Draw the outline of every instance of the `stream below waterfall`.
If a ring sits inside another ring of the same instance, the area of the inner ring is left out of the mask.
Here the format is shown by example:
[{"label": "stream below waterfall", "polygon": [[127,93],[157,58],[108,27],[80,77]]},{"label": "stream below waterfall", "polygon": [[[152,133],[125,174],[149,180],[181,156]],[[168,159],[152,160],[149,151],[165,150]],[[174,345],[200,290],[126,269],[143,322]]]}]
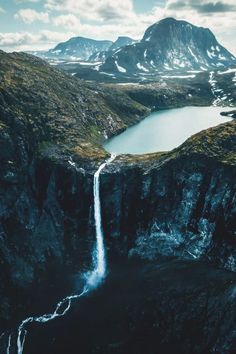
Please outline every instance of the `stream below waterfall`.
[{"label": "stream below waterfall", "polygon": [[[207,338],[211,340],[218,325],[225,335],[229,335],[234,329],[230,321],[222,325],[220,318],[228,319],[234,312],[235,303],[229,300],[234,291],[229,289],[236,283],[236,274],[215,268],[203,262],[170,260],[163,262],[149,262],[130,260],[112,266],[105,282],[93,292],[72,303],[71,308],[67,315],[44,324],[34,322],[30,325],[25,346],[24,354],[152,354],[172,354],[207,353]],[[206,328],[207,317],[215,325]],[[190,343],[194,351],[188,351]],[[188,335],[185,334],[188,327]],[[196,351],[195,346],[200,350]]]}]

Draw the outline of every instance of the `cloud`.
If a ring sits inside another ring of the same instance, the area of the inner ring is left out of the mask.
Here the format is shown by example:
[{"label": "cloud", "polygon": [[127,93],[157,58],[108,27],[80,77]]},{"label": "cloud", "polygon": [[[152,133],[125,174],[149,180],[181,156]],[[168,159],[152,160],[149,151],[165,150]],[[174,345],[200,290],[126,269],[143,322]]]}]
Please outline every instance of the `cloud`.
[{"label": "cloud", "polygon": [[[49,31],[45,33],[40,32],[32,37],[27,33],[23,36],[19,37],[21,49],[24,47],[30,47],[30,44],[38,49],[54,47],[59,42],[69,39],[68,34],[71,33],[71,37],[76,36],[82,36],[97,39],[108,39],[115,40],[118,35],[127,35],[137,39],[142,38],[144,32],[149,26],[165,17],[172,17],[190,22],[196,25],[210,28],[221,42],[234,53],[236,53],[236,48],[234,39],[236,34],[236,12],[231,10],[235,7],[235,0],[171,0],[163,2],[155,2],[163,5],[155,6],[148,11],[142,13],[136,12],[133,4],[135,0],[41,0],[41,12],[34,11],[23,13],[19,11],[16,16],[28,24],[38,20],[44,23],[49,23],[51,31],[54,25],[55,32]],[[14,0],[20,2],[31,2],[37,0]],[[59,30],[63,33],[58,34]],[[212,13],[212,17],[208,15]]]},{"label": "cloud", "polygon": [[72,30],[79,31],[79,28],[81,24],[79,18],[72,14],[68,14],[66,15],[62,15],[58,16],[53,19],[53,24],[56,26],[64,27],[69,30]]},{"label": "cloud", "polygon": [[212,13],[216,13],[231,12],[236,10],[236,6],[234,0],[217,1],[201,0],[196,1],[194,0],[185,0],[187,1],[179,0],[170,0],[167,5],[167,9],[172,10],[195,10],[199,13],[205,13],[207,14]]},{"label": "cloud", "polygon": [[209,2],[202,4],[199,5],[199,4],[194,5],[194,7],[197,11],[201,13],[205,13],[230,12],[236,10],[236,6],[232,4],[224,3],[220,1],[214,3],[213,2]]},{"label": "cloud", "polygon": [[8,51],[17,50],[34,50],[47,49],[53,47],[55,43],[63,42],[76,35],[72,32],[63,32],[65,33],[43,30],[38,33],[34,34],[27,32],[18,32],[0,33],[0,47]]},{"label": "cloud", "polygon": [[32,9],[21,9],[16,13],[14,17],[17,19],[20,19],[27,24],[30,24],[36,21],[40,21],[46,23],[50,22],[49,21],[49,14],[46,12],[38,12]]},{"label": "cloud", "polygon": [[49,10],[54,11],[67,12],[77,14],[82,18],[101,21],[114,20],[126,17],[133,13],[133,0],[119,0],[119,2],[112,0],[65,0],[46,0],[45,7]]},{"label": "cloud", "polygon": [[[133,10],[129,12],[124,16],[121,16],[116,13],[113,13],[113,7],[109,7],[105,9],[101,5],[96,13],[97,20],[95,21],[80,19],[82,17],[78,14],[64,14],[53,18],[52,22],[55,26],[62,27],[62,29],[75,31],[76,35],[88,37],[96,39],[108,39],[115,40],[120,35],[128,35],[136,39],[141,39],[147,27],[163,17],[164,9],[160,7],[153,8],[150,12],[143,14],[136,14]],[[98,14],[101,12],[102,16]]]}]

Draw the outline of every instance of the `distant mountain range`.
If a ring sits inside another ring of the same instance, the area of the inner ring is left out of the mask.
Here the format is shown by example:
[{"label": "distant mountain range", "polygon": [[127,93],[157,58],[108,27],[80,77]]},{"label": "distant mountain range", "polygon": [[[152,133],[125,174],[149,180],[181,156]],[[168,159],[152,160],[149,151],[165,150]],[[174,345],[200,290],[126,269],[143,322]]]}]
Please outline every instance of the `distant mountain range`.
[{"label": "distant mountain range", "polygon": [[131,38],[127,37],[120,37],[114,42],[107,40],[96,40],[88,38],[82,37],[73,37],[67,41],[60,43],[54,48],[47,51],[42,51],[30,52],[33,54],[44,58],[72,60],[93,61],[104,61],[108,56],[113,54],[116,50],[124,46],[133,44],[133,43],[137,42]]},{"label": "distant mountain range", "polygon": [[66,58],[74,59],[73,58],[84,60],[89,60],[90,56],[96,52],[107,51],[113,45],[113,41],[103,40],[97,40],[81,37],[74,37],[65,42],[58,44],[55,48],[48,51],[48,55],[51,57]]},{"label": "distant mountain range", "polygon": [[211,68],[222,68],[227,67],[236,63],[236,59],[231,53],[218,43],[213,33],[208,29],[195,26],[185,21],[179,21],[172,18],[167,18],[156,23],[148,28],[140,42],[124,47],[117,51],[111,56],[106,59],[104,64],[99,67],[99,71],[115,73],[117,72],[129,74],[140,73],[146,73],[158,71],[187,70],[208,70]]},{"label": "distant mountain range", "polygon": [[[53,63],[57,65],[57,61],[63,61],[73,65],[73,68],[66,65],[66,69],[79,76],[85,78],[90,78],[106,75],[112,77],[141,77],[161,74],[181,72],[219,70],[236,65],[236,58],[218,42],[214,35],[209,29],[195,26],[185,21],[176,20],[172,18],[166,18],[150,26],[145,32],[143,37],[139,42],[129,37],[120,36],[115,42],[104,40],[97,40],[81,37],[74,37],[65,42],[59,44],[54,48],[46,52],[33,52],[32,54],[48,59]],[[79,62],[76,65],[76,61],[87,61],[94,64],[83,68],[81,73]]]}]

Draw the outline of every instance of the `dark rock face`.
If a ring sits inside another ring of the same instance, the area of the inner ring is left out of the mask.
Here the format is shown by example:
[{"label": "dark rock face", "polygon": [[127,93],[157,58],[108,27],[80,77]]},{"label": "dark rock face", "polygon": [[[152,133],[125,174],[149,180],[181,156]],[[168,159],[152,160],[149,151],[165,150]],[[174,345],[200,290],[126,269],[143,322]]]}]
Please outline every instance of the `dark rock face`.
[{"label": "dark rock face", "polygon": [[1,177],[1,201],[0,205],[1,215],[1,241],[0,250],[2,267],[0,272],[1,284],[0,292],[2,301],[0,306],[1,318],[0,327],[6,329],[6,320],[20,320],[28,305],[34,311],[34,306],[31,302],[29,295],[33,290],[37,292],[39,288],[44,292],[50,282],[55,283],[55,277],[60,273],[64,275],[90,269],[92,262],[92,252],[94,241],[92,210],[92,181],[89,175],[84,176],[83,169],[77,171],[65,160],[64,164],[52,166],[52,162],[42,161],[32,161],[28,169],[17,169],[11,155],[11,162],[15,169],[8,173],[5,168]]},{"label": "dark rock face", "polygon": [[208,29],[197,27],[185,21],[178,21],[171,18],[167,18],[149,27],[145,33],[143,39],[138,43],[123,48],[118,53],[114,53],[112,57],[108,58],[104,64],[100,68],[101,71],[113,72],[136,73],[151,73],[157,71],[163,71],[182,70],[205,70],[227,67],[236,63],[236,58],[218,43],[212,32]]},{"label": "dark rock face", "polygon": [[233,180],[235,175],[235,168],[228,168],[196,155],[194,162],[191,157],[168,162],[163,167],[147,171],[133,170],[121,171],[121,175],[115,176],[115,181],[111,181],[108,176],[104,176],[103,195],[104,201],[103,210],[106,229],[106,236],[109,241],[109,245],[114,255],[137,256],[151,260],[158,259],[163,256],[168,257],[176,256],[182,259],[193,259],[206,258],[231,270],[236,270],[235,256],[235,215],[236,211],[234,198],[235,184]]},{"label": "dark rock face", "polygon": [[48,56],[51,56],[57,58],[68,58],[72,57],[83,60],[88,60],[92,54],[96,53],[97,52],[106,51],[110,48],[113,43],[114,42],[106,40],[100,41],[82,37],[74,37],[76,38],[72,38],[65,42],[59,44],[53,49],[52,49],[48,52]]}]

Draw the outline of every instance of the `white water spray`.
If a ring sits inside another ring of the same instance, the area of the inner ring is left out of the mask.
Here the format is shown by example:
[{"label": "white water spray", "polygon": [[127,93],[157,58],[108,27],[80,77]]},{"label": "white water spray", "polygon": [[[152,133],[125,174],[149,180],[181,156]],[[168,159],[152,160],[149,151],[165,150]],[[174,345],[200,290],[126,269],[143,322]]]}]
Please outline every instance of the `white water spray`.
[{"label": "white water spray", "polygon": [[[94,197],[94,218],[96,230],[96,245],[95,250],[93,256],[93,263],[94,267],[93,271],[89,272],[86,277],[86,283],[83,290],[80,294],[76,295],[69,296],[65,298],[58,303],[54,312],[50,314],[45,314],[41,316],[35,317],[30,317],[21,322],[20,326],[18,327],[17,346],[17,354],[23,354],[24,347],[27,331],[25,328],[26,325],[33,322],[45,323],[59,317],[63,317],[69,310],[71,306],[72,301],[78,299],[83,296],[91,290],[97,287],[101,283],[104,278],[106,274],[106,262],[104,242],[102,226],[101,208],[100,195],[100,174],[102,170],[116,158],[116,155],[112,155],[111,158],[101,165],[94,175],[94,185],[93,189]],[[8,344],[7,353],[5,354],[10,354],[11,338],[10,335]]]}]

